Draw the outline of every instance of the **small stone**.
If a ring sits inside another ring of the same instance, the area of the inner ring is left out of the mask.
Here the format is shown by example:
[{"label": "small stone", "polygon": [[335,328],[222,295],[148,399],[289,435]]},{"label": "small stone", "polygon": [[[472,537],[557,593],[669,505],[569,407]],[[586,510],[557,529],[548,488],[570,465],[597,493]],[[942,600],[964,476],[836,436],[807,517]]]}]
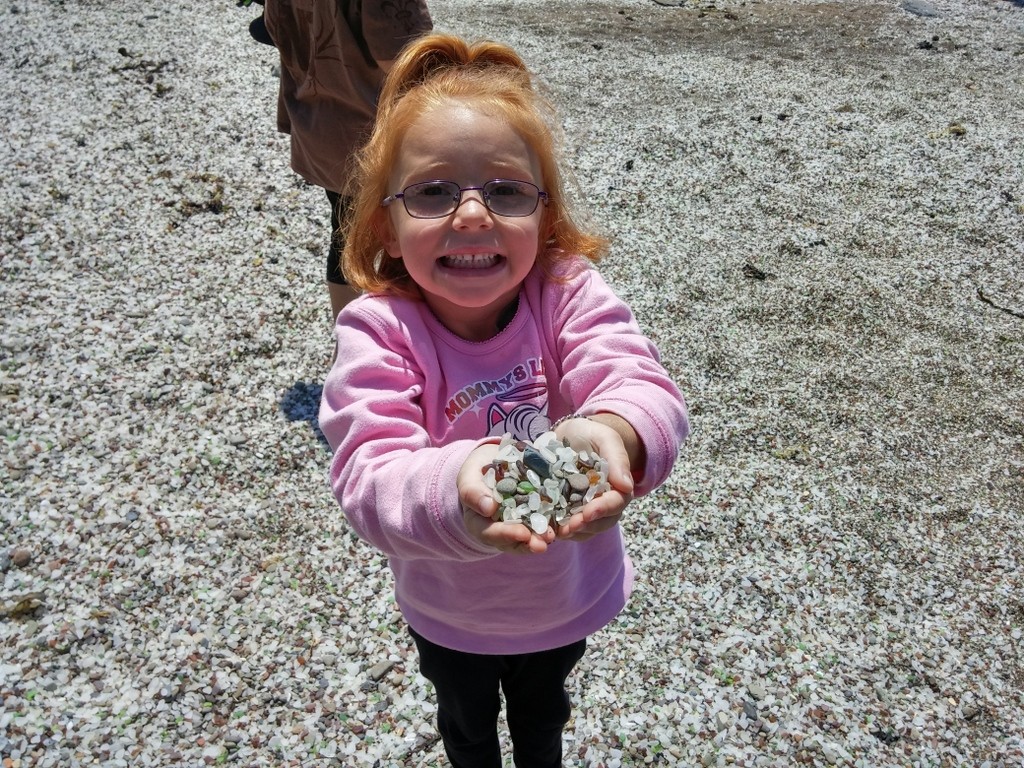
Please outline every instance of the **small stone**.
[{"label": "small stone", "polygon": [[821,744],[821,749],[822,755],[828,764],[833,765],[840,764],[844,762],[849,758],[849,754],[840,746],[836,744],[826,742]]},{"label": "small stone", "polygon": [[587,475],[580,473],[575,473],[568,476],[567,480],[570,486],[574,491],[581,492],[586,491],[590,486],[590,480]]},{"label": "small stone", "polygon": [[31,592],[18,596],[9,604],[0,604],[0,618],[8,617],[12,618],[31,614],[41,607],[44,603],[44,593],[40,592]]},{"label": "small stone", "polygon": [[545,478],[550,476],[551,468],[549,462],[541,455],[539,451],[530,446],[526,446],[523,456],[523,460],[527,467],[536,472],[540,477]]},{"label": "small stone", "polygon": [[936,17],[939,15],[934,6],[924,0],[904,0],[901,4],[901,8],[914,15],[921,17]]},{"label": "small stone", "polygon": [[284,556],[279,553],[275,553],[261,560],[261,570],[268,572],[274,571],[280,564],[284,560]]},{"label": "small stone", "polygon": [[380,681],[395,664],[395,661],[387,660],[378,663],[371,668],[368,673],[371,680],[376,681]]},{"label": "small stone", "polygon": [[21,547],[14,550],[11,556],[11,560],[16,568],[23,568],[30,564],[31,560],[31,553],[29,549]]},{"label": "small stone", "polygon": [[248,437],[243,433],[236,431],[225,432],[224,436],[228,443],[234,446],[244,445],[248,441]]},{"label": "small stone", "polygon": [[748,720],[753,721],[757,720],[759,715],[756,703],[750,700],[746,700],[743,704],[743,711]]}]

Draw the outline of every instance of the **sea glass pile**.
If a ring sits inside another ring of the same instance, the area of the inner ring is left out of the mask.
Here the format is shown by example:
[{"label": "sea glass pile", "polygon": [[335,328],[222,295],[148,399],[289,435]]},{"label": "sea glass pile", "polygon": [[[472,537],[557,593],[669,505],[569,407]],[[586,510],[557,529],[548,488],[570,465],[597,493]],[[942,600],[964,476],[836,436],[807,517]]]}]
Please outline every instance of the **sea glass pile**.
[{"label": "sea glass pile", "polygon": [[538,534],[544,533],[549,526],[558,526],[596,497],[609,490],[607,461],[590,448],[576,449],[566,440],[561,440],[550,430],[531,443],[517,440],[507,433],[502,439],[497,456],[485,473],[484,480],[499,505],[496,518],[505,522],[524,524]]}]

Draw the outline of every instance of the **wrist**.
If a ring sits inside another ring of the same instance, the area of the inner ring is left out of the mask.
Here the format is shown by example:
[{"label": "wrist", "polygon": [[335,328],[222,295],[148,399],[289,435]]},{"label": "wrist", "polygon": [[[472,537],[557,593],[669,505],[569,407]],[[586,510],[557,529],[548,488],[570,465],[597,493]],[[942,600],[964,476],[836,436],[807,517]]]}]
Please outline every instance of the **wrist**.
[{"label": "wrist", "polygon": [[582,419],[594,421],[590,416],[574,412],[561,417],[550,425],[550,430],[554,430],[559,426],[565,422],[574,419]]}]

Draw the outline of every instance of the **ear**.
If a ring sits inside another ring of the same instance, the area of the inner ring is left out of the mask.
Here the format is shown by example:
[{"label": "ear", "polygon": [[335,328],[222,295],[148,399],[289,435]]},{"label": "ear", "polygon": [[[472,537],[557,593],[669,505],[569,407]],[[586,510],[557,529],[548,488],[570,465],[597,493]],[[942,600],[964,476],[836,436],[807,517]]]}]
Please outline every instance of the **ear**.
[{"label": "ear", "polygon": [[372,224],[374,232],[388,255],[392,258],[398,259],[402,258],[399,241],[392,225],[390,216],[386,211],[382,210],[374,218]]}]

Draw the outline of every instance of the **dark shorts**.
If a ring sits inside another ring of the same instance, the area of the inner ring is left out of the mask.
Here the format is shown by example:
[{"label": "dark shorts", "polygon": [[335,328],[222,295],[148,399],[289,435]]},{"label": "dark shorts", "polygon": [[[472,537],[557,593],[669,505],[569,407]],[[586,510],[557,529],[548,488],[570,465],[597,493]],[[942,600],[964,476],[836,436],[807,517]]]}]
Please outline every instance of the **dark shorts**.
[{"label": "dark shorts", "polygon": [[343,285],[347,284],[341,265],[341,255],[344,248],[344,238],[340,229],[351,203],[351,198],[342,196],[338,193],[329,190],[325,190],[331,206],[331,235],[326,267],[326,280],[331,283]]}]

